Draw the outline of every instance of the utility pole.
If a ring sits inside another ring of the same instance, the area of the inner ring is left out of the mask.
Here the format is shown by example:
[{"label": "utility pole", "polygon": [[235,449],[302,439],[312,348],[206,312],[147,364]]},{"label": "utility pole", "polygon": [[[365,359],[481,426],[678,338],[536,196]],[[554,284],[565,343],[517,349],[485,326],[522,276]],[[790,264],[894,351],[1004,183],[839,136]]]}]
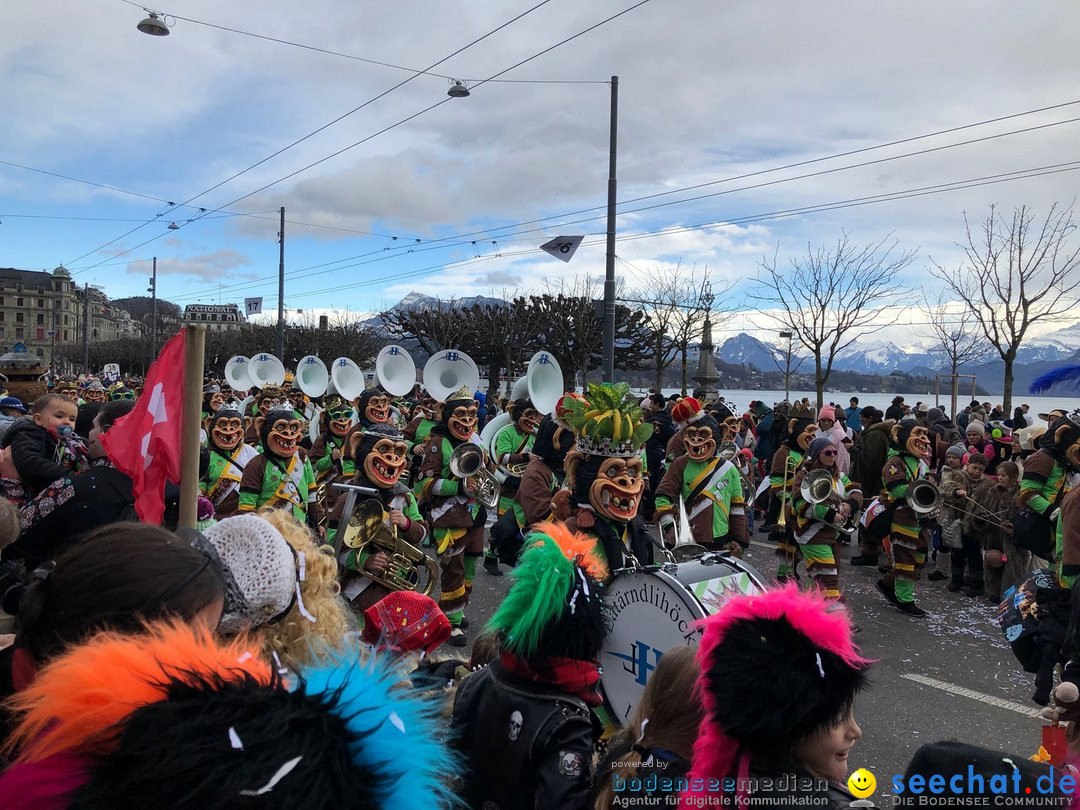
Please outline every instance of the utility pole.
[{"label": "utility pole", "polygon": [[607,206],[606,262],[604,287],[603,360],[603,382],[614,383],[615,303],[615,261],[617,141],[618,101],[618,76],[612,76],[610,88],[609,170]]},{"label": "utility pole", "polygon": [[284,342],[285,332],[284,309],[285,245],[285,207],[281,206],[279,211],[280,217],[279,246],[279,274],[278,299],[277,346],[277,356],[284,364]]},{"label": "utility pole", "polygon": [[84,283],[83,337],[83,353],[82,374],[89,374],[89,334],[90,314],[89,283]]},{"label": "utility pole", "polygon": [[150,364],[156,359],[157,353],[158,327],[158,313],[157,300],[156,277],[156,256],[153,258],[151,284],[150,291],[152,294],[152,325],[151,332],[152,336]]}]

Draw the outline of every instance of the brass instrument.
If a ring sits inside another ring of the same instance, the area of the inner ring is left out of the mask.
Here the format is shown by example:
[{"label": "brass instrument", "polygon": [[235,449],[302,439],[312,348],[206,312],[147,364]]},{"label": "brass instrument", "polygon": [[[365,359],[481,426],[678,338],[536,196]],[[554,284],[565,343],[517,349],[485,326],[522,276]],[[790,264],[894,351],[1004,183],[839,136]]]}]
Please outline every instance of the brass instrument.
[{"label": "brass instrument", "polygon": [[388,556],[389,560],[381,574],[364,571],[365,576],[393,591],[417,591],[428,596],[433,590],[439,578],[437,564],[420,549],[412,545],[399,536],[396,525],[387,526],[387,514],[381,502],[375,499],[368,499],[356,505],[343,529],[342,544],[348,548],[363,549],[371,545]]},{"label": "brass instrument", "polygon": [[796,460],[789,454],[785,460],[784,472],[781,491],[779,516],[776,524],[781,527],[786,527],[786,506],[788,487],[796,469]]},{"label": "brass instrument", "polygon": [[926,479],[919,479],[908,485],[905,499],[908,507],[921,519],[929,519],[935,517],[940,512],[940,493],[936,484]]},{"label": "brass instrument", "polygon": [[[839,495],[835,492],[832,473],[825,469],[817,469],[809,472],[804,476],[800,488],[800,494],[805,501],[815,505],[826,504],[835,509],[839,507],[842,502]],[[836,530],[849,535],[853,533],[857,527],[856,515],[854,511],[841,521],[832,524]]]},{"label": "brass instrument", "polygon": [[454,450],[449,461],[449,468],[452,475],[462,480],[464,489],[467,494],[489,509],[497,508],[500,495],[500,484],[493,474],[488,470],[486,454],[482,447],[471,442],[465,442]]}]

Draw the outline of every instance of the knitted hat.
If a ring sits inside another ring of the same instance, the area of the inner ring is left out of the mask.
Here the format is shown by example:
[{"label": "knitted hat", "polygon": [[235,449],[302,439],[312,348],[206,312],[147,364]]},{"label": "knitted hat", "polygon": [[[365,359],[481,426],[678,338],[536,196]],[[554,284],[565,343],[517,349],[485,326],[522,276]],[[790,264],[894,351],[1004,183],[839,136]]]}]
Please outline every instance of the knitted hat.
[{"label": "knitted hat", "polygon": [[671,413],[673,420],[681,426],[704,416],[703,406],[695,397],[685,397],[674,406]]},{"label": "knitted hat", "polygon": [[818,437],[813,440],[809,446],[807,456],[810,460],[816,460],[821,452],[828,447],[835,447],[832,439],[828,437]]},{"label": "knitted hat", "polygon": [[933,423],[943,418],[945,414],[943,410],[937,407],[929,408],[928,415],[928,422]]},{"label": "knitted hat", "polygon": [[284,536],[270,523],[255,515],[238,515],[222,520],[206,529],[205,534],[217,551],[223,563],[226,582],[226,599],[220,630],[224,633],[233,633],[268,622],[288,611],[299,590],[296,558]]},{"label": "knitted hat", "polygon": [[825,405],[818,411],[817,420],[828,419],[835,422],[836,420],[835,409],[830,405]]},{"label": "knitted hat", "polygon": [[421,649],[430,654],[450,636],[452,628],[449,621],[436,602],[428,596],[411,591],[397,591],[386,596],[364,611],[363,640],[370,644],[389,648],[392,652],[399,653]]},{"label": "knitted hat", "polygon": [[946,451],[946,457],[954,457],[963,458],[967,451],[963,445],[959,444],[953,444]]},{"label": "knitted hat", "polygon": [[918,405],[917,410],[918,413],[929,413],[930,407],[927,402],[923,402]]},{"label": "knitted hat", "polygon": [[985,427],[983,423],[977,420],[970,420],[965,429],[965,433],[976,433],[981,436],[985,436]]},{"label": "knitted hat", "polygon": [[755,595],[732,597],[714,614],[698,623],[704,630],[696,655],[701,669],[697,687],[706,711],[694,748],[689,780],[723,780],[749,767],[748,759],[758,756],[771,761],[785,761],[799,742],[839,720],[865,682],[865,671],[872,662],[862,657],[852,639],[852,628],[845,609],[813,592],[801,592],[792,585]]}]

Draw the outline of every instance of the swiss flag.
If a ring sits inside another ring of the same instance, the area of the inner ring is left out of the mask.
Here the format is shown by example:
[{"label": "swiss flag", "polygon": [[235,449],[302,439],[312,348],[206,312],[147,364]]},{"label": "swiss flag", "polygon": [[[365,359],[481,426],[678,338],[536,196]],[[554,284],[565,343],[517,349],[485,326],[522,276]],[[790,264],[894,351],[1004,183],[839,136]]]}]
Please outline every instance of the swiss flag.
[{"label": "swiss flag", "polygon": [[166,480],[180,481],[182,413],[186,327],[167,342],[148,372],[143,390],[132,411],[115,422],[111,429],[101,435],[100,441],[113,465],[132,478],[136,511],[141,521],[160,525],[164,510],[164,488]]}]

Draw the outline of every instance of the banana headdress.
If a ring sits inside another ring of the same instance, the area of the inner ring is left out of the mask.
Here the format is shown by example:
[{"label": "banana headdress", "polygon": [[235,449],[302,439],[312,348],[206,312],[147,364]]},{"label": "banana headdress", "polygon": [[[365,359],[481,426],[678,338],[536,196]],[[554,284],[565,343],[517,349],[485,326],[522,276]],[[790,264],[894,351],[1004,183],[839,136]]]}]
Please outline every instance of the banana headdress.
[{"label": "banana headdress", "polygon": [[628,383],[608,384],[588,383],[585,398],[566,400],[562,417],[577,435],[576,450],[583,454],[610,457],[631,457],[636,455],[643,444],[652,435],[653,425],[642,422],[642,414],[636,398],[630,394]]}]

